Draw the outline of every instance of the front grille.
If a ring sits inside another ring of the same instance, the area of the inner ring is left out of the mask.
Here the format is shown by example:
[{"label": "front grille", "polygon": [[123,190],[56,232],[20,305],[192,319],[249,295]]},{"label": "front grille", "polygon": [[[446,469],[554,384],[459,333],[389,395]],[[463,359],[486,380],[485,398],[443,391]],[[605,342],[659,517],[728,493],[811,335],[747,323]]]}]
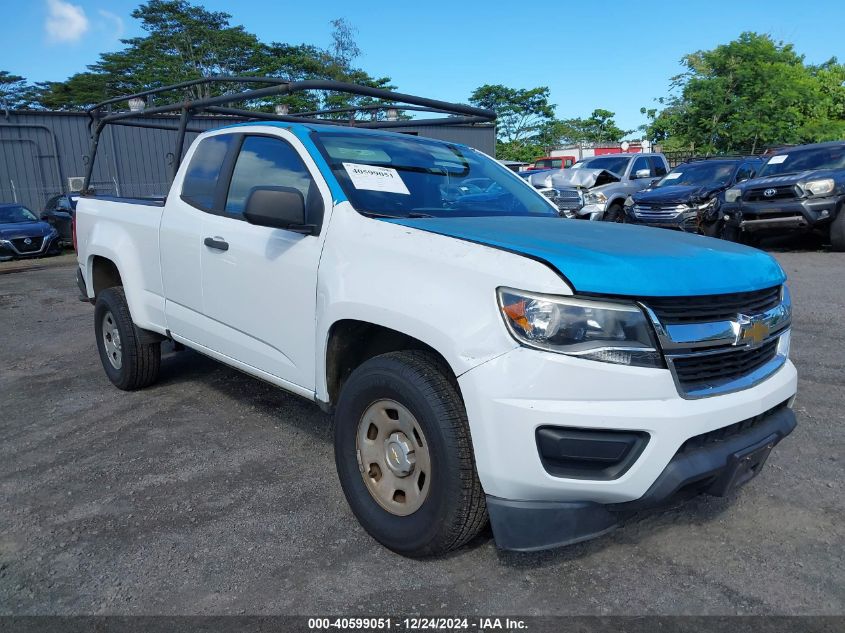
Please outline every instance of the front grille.
[{"label": "front grille", "polygon": [[633,207],[634,214],[638,219],[649,220],[666,220],[675,218],[679,213],[688,209],[687,205],[652,205],[638,204]]},{"label": "front grille", "polygon": [[757,426],[774,413],[787,406],[789,400],[787,400],[758,415],[724,427],[702,434],[693,437],[687,440],[679,449],[678,454],[684,454],[702,448],[708,447],[721,442],[726,441],[751,429]]},{"label": "front grille", "polygon": [[[784,185],[786,186],[763,187],[752,188],[745,192],[743,199],[747,201],[771,201],[797,198],[799,194],[794,185]],[[774,195],[766,196],[764,192],[774,190]]]},{"label": "front grille", "polygon": [[741,293],[684,297],[659,297],[643,299],[644,303],[650,308],[664,325],[687,323],[703,323],[737,319],[737,314],[753,315],[760,314],[778,305],[780,301],[780,287],[776,286],[763,290]]},{"label": "front grille", "polygon": [[701,353],[688,357],[675,357],[672,362],[678,382],[689,392],[720,385],[743,377],[762,367],[776,356],[780,338],[776,337],[758,348],[741,350],[733,349],[722,352],[705,354]]},{"label": "front grille", "polygon": [[[35,252],[40,251],[44,237],[30,237],[32,238],[19,238],[11,240],[15,248],[21,253],[30,252]],[[27,239],[30,239],[30,244],[25,243]]]},{"label": "front grille", "polygon": [[552,189],[548,189],[541,191],[542,195],[543,195],[548,198],[553,199],[557,197],[558,193],[556,190]]}]

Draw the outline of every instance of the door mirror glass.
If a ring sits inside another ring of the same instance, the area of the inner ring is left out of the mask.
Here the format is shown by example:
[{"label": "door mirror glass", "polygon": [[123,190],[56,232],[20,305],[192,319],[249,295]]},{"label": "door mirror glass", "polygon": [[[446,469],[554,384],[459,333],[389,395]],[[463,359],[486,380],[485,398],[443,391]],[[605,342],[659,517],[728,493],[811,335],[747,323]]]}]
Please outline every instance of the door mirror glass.
[{"label": "door mirror glass", "polygon": [[306,224],[305,215],[305,202],[302,193],[297,189],[289,187],[256,187],[251,190],[248,196],[244,213],[244,217],[249,223],[257,225],[290,230],[303,233],[312,234],[315,227]]}]

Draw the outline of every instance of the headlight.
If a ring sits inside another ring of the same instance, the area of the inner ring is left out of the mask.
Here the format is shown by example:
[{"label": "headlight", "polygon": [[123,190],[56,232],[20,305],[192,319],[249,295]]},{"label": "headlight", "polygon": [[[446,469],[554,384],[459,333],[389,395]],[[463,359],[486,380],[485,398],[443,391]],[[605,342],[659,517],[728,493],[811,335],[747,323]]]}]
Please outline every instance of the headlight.
[{"label": "headlight", "polygon": [[665,366],[652,337],[650,327],[642,310],[632,303],[619,303],[535,294],[501,287],[498,291],[499,304],[507,327],[516,340],[526,346],[591,360],[642,367],[659,368]]},{"label": "headlight", "polygon": [[605,194],[600,192],[591,193],[589,192],[584,195],[584,204],[595,204],[602,205],[607,202],[607,198]]},{"label": "headlight", "polygon": [[634,201],[632,197],[633,196],[629,196],[625,199],[623,207],[629,208],[633,206],[634,205]]},{"label": "headlight", "polygon": [[823,195],[833,192],[835,185],[834,180],[830,178],[815,180],[806,182],[803,186],[804,190],[815,196]]},{"label": "headlight", "polygon": [[742,191],[740,188],[729,188],[725,193],[725,198],[726,202],[734,202],[741,197]]},{"label": "headlight", "polygon": [[695,206],[695,209],[700,210],[705,210],[714,206],[715,206],[716,202],[716,198],[712,198],[706,202]]}]

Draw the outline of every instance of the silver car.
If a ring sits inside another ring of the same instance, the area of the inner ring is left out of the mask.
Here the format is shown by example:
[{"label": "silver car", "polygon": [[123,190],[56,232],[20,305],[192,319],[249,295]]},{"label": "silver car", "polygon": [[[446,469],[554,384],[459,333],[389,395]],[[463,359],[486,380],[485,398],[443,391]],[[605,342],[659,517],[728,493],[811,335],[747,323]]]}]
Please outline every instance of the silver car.
[{"label": "silver car", "polygon": [[623,204],[628,196],[649,186],[652,181],[665,175],[668,171],[668,164],[664,156],[658,153],[636,153],[593,156],[582,160],[569,169],[550,171],[532,175],[527,179],[531,184],[555,203],[562,217],[619,222],[624,221]]}]

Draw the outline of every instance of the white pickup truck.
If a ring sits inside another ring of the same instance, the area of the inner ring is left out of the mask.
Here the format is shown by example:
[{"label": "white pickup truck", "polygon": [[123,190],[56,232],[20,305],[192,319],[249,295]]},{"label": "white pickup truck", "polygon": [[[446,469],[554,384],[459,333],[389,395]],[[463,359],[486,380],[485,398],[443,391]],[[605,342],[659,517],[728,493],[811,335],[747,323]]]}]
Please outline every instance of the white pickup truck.
[{"label": "white pickup truck", "polygon": [[314,402],[334,415],[336,467],[345,496],[362,526],[386,547],[410,557],[437,554],[466,544],[490,520],[496,544],[505,549],[534,550],[582,541],[611,530],[628,511],[659,505],[683,490],[725,495],[758,473],[773,446],[793,430],[796,371],[789,359],[791,303],[782,268],[766,253],[728,242],[649,228],[562,220],[550,202],[514,174],[470,147],[384,131],[284,121],[242,124],[202,133],[186,152],[165,201],[82,196],[78,203],[75,228],[81,292],[93,303],[96,340],[105,373],[118,389],[142,389],[157,380],[163,341],[169,339]]}]

